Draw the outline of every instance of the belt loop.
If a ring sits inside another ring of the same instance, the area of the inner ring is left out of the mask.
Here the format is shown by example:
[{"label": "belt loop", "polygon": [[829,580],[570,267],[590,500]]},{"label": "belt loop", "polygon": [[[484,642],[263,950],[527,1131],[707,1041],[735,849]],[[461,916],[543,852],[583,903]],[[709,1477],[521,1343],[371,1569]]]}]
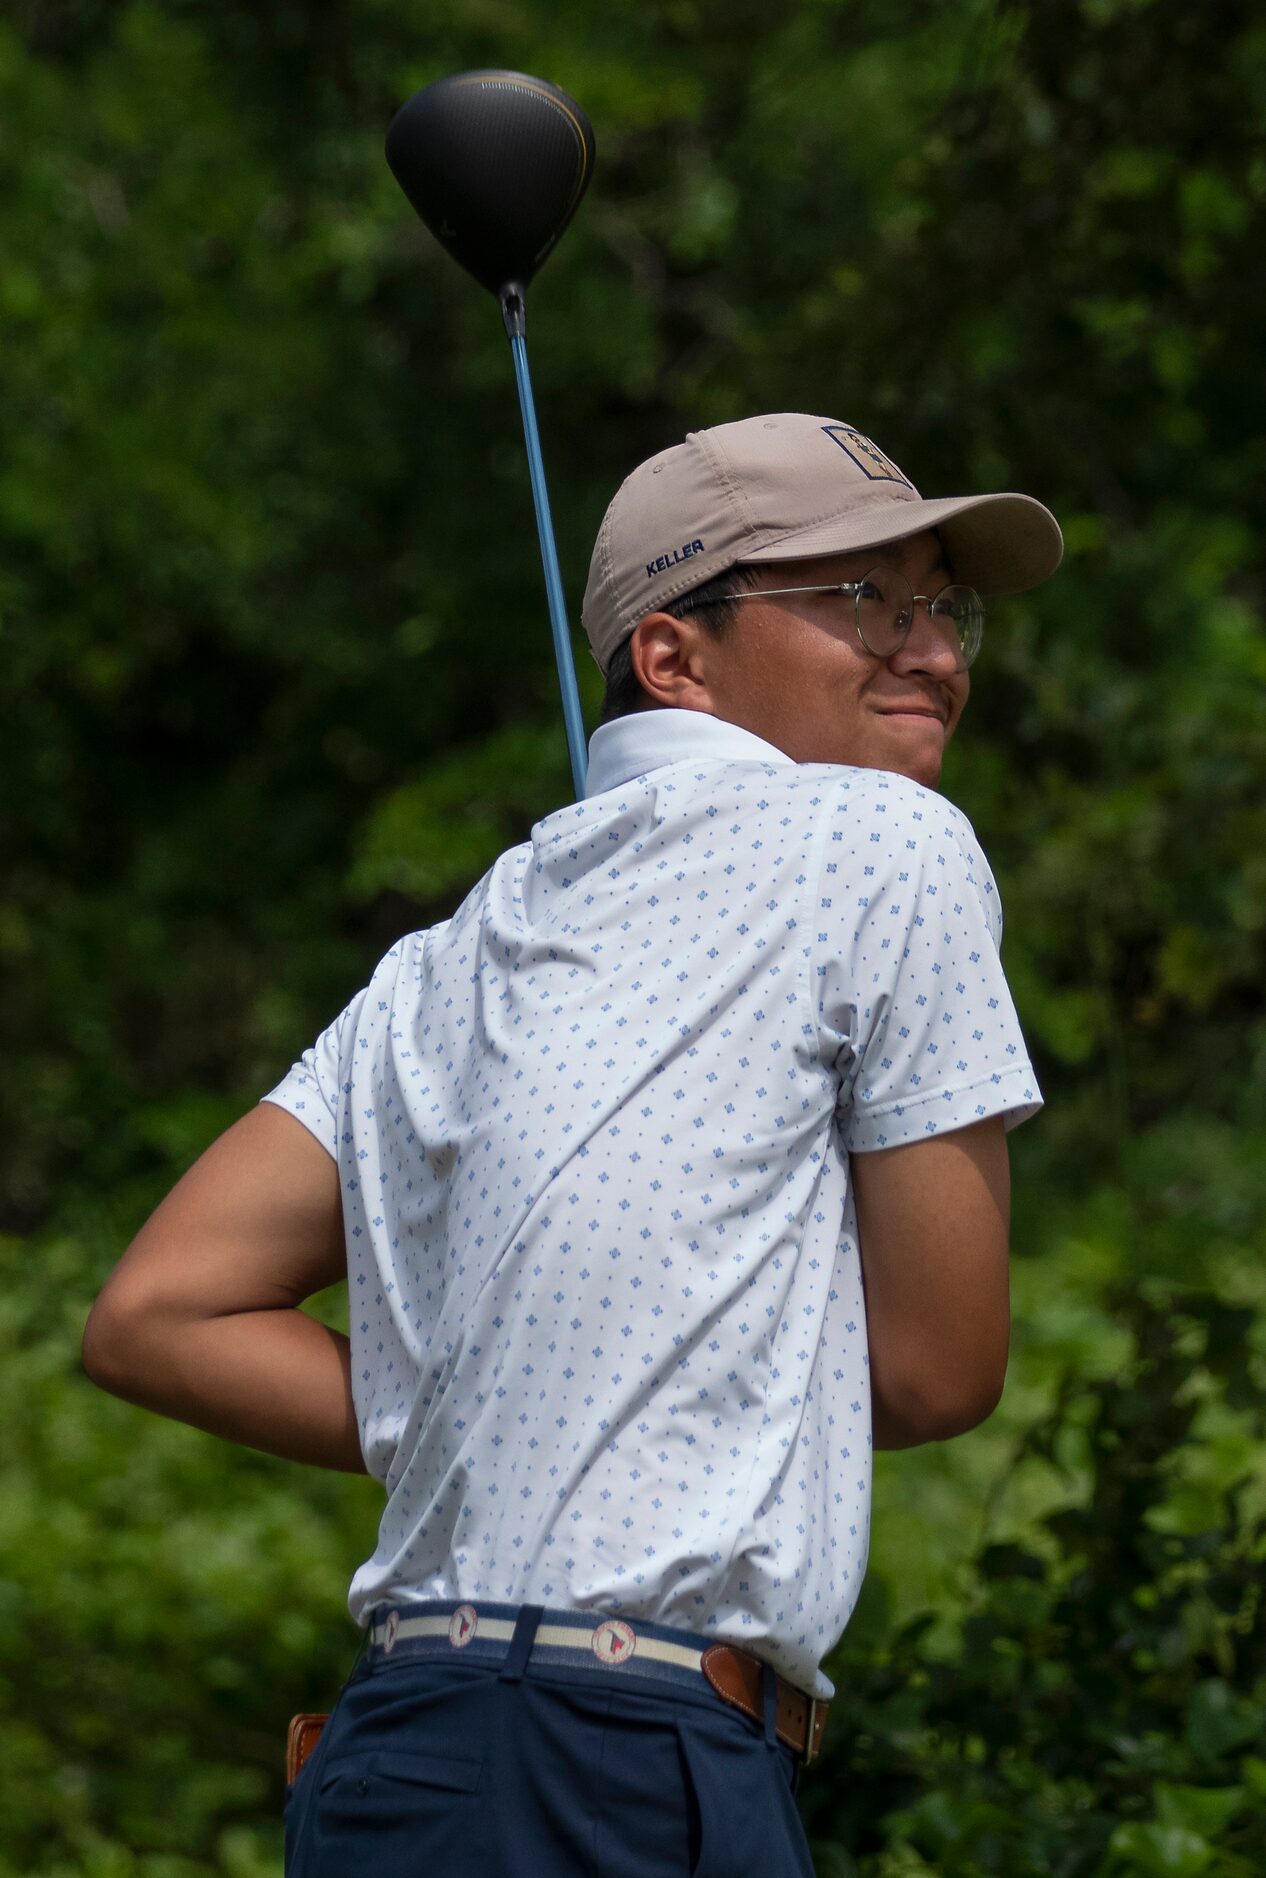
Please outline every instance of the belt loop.
[{"label": "belt loop", "polygon": [[817,1696],[810,1698],[808,1713],[806,1742],[803,1757],[803,1766],[811,1765],[816,1757],[817,1749],[817,1723],[819,1702]]},{"label": "belt loop", "polygon": [[516,1619],[514,1631],[507,1656],[499,1677],[502,1682],[516,1682],[522,1678],[543,1613],[543,1607],[526,1605],[521,1606]]},{"label": "belt loop", "polygon": [[762,1666],[762,1682],[765,1738],[767,1746],[775,1750],[778,1745],[776,1729],[777,1715],[777,1674],[769,1663],[765,1662]]}]

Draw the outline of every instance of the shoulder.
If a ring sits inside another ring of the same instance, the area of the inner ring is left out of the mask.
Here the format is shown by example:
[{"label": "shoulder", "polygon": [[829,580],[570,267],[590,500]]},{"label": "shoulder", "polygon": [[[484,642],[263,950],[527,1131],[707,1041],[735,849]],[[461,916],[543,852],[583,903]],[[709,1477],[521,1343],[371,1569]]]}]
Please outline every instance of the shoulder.
[{"label": "shoulder", "polygon": [[800,765],[795,773],[801,789],[820,795],[823,812],[837,823],[887,829],[920,847],[950,840],[967,857],[982,857],[979,841],[967,816],[947,798],[899,773],[831,765]]},{"label": "shoulder", "polygon": [[934,904],[950,914],[972,899],[979,904],[997,941],[1001,933],[1001,904],[991,867],[968,816],[944,796],[897,773],[821,766],[819,774],[829,779],[824,810],[830,822],[821,851],[826,873],[857,882],[859,909],[902,902],[913,913]]}]

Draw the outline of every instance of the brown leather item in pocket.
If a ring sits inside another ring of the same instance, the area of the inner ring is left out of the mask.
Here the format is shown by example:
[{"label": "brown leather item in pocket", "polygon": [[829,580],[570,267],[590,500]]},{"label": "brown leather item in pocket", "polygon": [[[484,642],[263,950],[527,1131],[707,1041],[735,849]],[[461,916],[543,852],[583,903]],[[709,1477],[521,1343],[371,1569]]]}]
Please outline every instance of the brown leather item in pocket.
[{"label": "brown leather item in pocket", "polygon": [[290,1720],[286,1746],[285,1775],[287,1786],[293,1783],[318,1741],[328,1718],[328,1714],[299,1714]]}]

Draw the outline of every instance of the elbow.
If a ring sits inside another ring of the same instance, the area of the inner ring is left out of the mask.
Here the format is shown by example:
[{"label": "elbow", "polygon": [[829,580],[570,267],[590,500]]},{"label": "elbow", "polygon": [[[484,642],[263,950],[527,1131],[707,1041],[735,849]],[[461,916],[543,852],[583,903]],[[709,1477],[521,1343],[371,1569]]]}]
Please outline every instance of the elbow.
[{"label": "elbow", "polygon": [[1000,1403],[1005,1373],[995,1381],[978,1381],[972,1386],[946,1392],[928,1405],[926,1413],[927,1432],[923,1438],[929,1441],[944,1441],[969,1432],[986,1422]]},{"label": "elbow", "polygon": [[88,1379],[106,1392],[135,1400],[147,1365],[144,1318],[115,1299],[109,1286],[92,1307],[85,1327],[81,1347],[81,1365]]},{"label": "elbow", "polygon": [[895,1386],[890,1382],[881,1396],[876,1390],[874,1403],[875,1445],[882,1448],[908,1447],[949,1440],[980,1426],[991,1416],[1001,1400],[1006,1370],[1005,1360],[983,1373],[959,1377],[925,1374]]},{"label": "elbow", "polygon": [[119,1393],[118,1385],[122,1368],[121,1356],[122,1340],[112,1314],[103,1297],[99,1297],[89,1314],[81,1342],[81,1366],[90,1381],[110,1393]]}]

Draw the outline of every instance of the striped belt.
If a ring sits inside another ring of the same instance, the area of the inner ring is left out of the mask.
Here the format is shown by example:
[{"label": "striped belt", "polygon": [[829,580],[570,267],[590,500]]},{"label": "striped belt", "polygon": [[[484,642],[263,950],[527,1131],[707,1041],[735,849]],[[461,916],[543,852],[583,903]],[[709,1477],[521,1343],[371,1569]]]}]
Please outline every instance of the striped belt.
[{"label": "striped belt", "polygon": [[[767,1669],[761,1659],[734,1646],[640,1620],[609,1616],[594,1623],[593,1614],[543,1609],[537,1615],[527,1662],[544,1667],[602,1669],[697,1690],[701,1677],[721,1699],[768,1727],[809,1766],[819,1754],[829,1704],[810,1696]],[[366,1650],[371,1664],[418,1656],[504,1663],[520,1625],[520,1606],[437,1601],[424,1604],[379,1606],[373,1613]]]}]

